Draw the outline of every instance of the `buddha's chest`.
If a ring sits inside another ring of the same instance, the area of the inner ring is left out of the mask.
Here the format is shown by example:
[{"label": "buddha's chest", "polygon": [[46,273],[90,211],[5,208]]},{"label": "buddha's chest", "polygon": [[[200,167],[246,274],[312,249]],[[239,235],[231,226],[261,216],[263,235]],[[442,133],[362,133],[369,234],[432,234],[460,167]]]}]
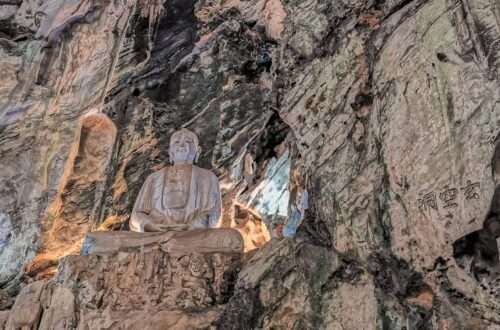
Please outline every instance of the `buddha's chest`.
[{"label": "buddha's chest", "polygon": [[192,166],[172,166],[165,169],[164,175],[160,179],[155,186],[155,190],[153,195],[153,205],[155,210],[182,210],[186,208],[189,202],[189,198],[191,193]]}]

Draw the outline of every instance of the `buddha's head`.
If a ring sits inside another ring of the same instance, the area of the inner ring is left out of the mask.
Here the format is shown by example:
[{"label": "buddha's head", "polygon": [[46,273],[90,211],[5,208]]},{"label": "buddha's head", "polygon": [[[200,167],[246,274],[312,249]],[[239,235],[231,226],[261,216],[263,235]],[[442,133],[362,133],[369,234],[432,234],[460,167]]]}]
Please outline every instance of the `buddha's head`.
[{"label": "buddha's head", "polygon": [[191,164],[194,162],[196,162],[201,150],[198,138],[196,134],[185,128],[183,128],[173,133],[170,139],[169,153],[170,161],[175,164],[181,164],[186,163]]}]

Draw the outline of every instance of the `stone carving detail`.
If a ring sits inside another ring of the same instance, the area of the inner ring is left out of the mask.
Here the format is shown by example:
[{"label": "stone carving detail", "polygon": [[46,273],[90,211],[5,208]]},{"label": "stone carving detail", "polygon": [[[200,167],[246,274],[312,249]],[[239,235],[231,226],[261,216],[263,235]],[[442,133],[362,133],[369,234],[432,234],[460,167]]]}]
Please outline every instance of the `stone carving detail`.
[{"label": "stone carving detail", "polygon": [[[104,328],[108,321],[116,322],[117,328],[127,327],[128,322],[134,322],[134,313],[142,313],[142,317],[158,313],[163,314],[167,313],[163,324],[169,324],[175,321],[169,313],[176,311],[187,315],[190,311],[206,308],[210,309],[227,301],[231,295],[240,265],[240,254],[221,253],[207,254],[193,252],[186,254],[169,254],[157,248],[150,251],[133,253],[120,252],[103,256],[69,256],[62,260],[57,277],[47,282],[40,281],[29,285],[23,290],[10,313],[6,329],[16,329],[21,327],[47,329],[73,329],[77,318],[79,327],[93,329]],[[211,322],[207,317],[205,326]],[[78,302],[78,311],[74,302]]]},{"label": "stone carving detail", "polygon": [[432,191],[428,192],[420,192],[417,201],[418,207],[421,212],[427,212],[431,210],[438,211],[440,208],[445,209],[458,207],[459,205],[457,201],[461,193],[463,196],[463,200],[468,203],[479,198],[480,183],[467,180],[466,184],[460,187],[455,187],[446,185],[441,191],[437,192]]}]

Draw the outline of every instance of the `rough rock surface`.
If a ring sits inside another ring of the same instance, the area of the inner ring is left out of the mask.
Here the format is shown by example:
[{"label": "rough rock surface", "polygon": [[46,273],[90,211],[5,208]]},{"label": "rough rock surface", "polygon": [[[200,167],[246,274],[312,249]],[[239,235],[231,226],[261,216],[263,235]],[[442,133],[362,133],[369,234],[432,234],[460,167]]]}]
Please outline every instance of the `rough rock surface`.
[{"label": "rough rock surface", "polygon": [[17,298],[6,323],[6,329],[28,328],[33,329],[102,329],[110,327],[120,329],[137,329],[141,327],[148,329],[178,329],[199,328],[203,325],[210,324],[217,314],[220,305],[230,296],[237,273],[241,256],[226,254],[187,254],[174,255],[165,253],[158,248],[147,252],[119,252],[115,254],[103,256],[69,256],[63,259],[56,277],[49,281],[36,281],[26,286]]},{"label": "rough rock surface", "polygon": [[[103,230],[126,229],[132,204],[146,176],[168,163],[168,138],[177,127],[186,126],[199,134],[203,151],[199,166],[214,168],[221,181],[224,208],[223,227],[236,227],[245,235],[248,252],[234,290],[216,312],[207,309],[199,325],[227,329],[500,329],[500,262],[498,257],[500,176],[500,6],[496,0],[138,0],[109,1],[85,0],[60,1],[0,0],[0,325],[11,315],[14,301],[29,301],[43,289],[29,282],[53,276],[60,257],[78,251],[85,232],[99,228]],[[297,191],[308,190],[309,208],[295,239],[279,241],[280,230],[297,200]],[[158,316],[151,328],[166,320]],[[53,296],[66,297],[63,288]],[[194,315],[187,322],[198,322]]]}]

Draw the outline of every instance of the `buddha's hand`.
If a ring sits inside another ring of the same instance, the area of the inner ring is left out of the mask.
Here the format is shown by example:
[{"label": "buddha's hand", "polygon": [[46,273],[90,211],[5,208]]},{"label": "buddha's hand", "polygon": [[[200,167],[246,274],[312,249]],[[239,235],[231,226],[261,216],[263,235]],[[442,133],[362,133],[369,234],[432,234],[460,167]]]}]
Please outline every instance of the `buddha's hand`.
[{"label": "buddha's hand", "polygon": [[209,227],[207,222],[210,215],[212,211],[210,210],[195,210],[193,213],[189,214],[186,218],[186,223],[190,223],[192,228],[205,228]]},{"label": "buddha's hand", "polygon": [[189,229],[189,226],[185,224],[168,224],[154,223],[150,223],[145,226],[146,231],[157,232],[179,231],[184,231]]}]

